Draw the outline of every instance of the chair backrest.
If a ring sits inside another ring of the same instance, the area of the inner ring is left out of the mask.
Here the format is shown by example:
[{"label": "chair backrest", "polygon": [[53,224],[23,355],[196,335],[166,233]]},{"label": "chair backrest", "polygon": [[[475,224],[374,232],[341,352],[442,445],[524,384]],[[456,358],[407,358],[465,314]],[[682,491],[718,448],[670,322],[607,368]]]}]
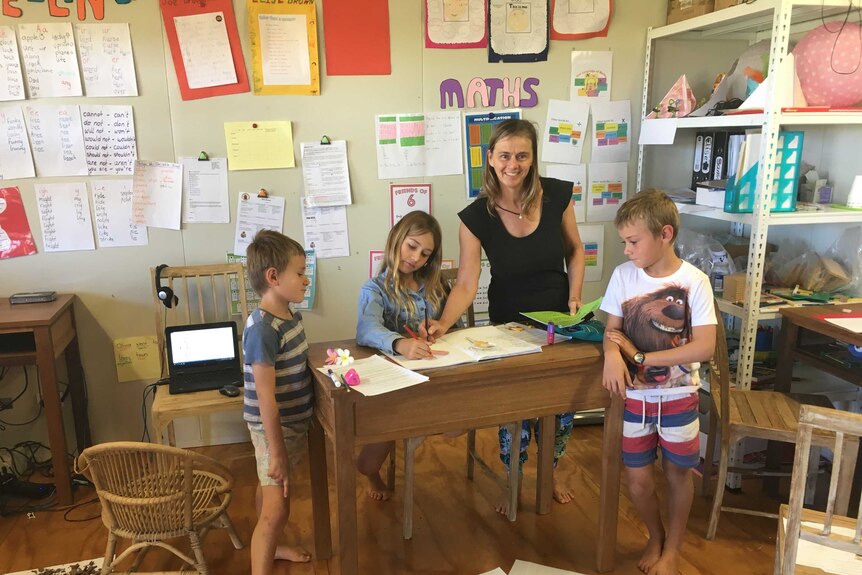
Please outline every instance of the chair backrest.
[{"label": "chair backrest", "polygon": [[[717,300],[713,300],[717,322],[716,329],[716,338],[714,354],[710,362],[710,392],[717,401],[715,402],[720,412],[720,435],[722,442],[729,438],[729,416],[730,390],[729,363],[726,334]],[[710,417],[717,415],[711,413]]]},{"label": "chair backrest", "polygon": [[[224,321],[238,321],[238,334],[242,333],[248,314],[248,306],[245,287],[245,275],[243,266],[239,263],[170,267],[163,268],[159,274],[161,284],[170,288],[178,298],[178,303],[170,308],[166,308],[153,290],[156,331],[160,350],[164,353],[165,348],[164,331],[167,326],[194,324]],[[151,267],[151,285],[155,285],[156,269]],[[162,362],[162,377],[166,377],[164,360]]]},{"label": "chair backrest", "polygon": [[206,456],[183,449],[162,445],[134,442],[108,442],[89,447],[82,452],[76,463],[76,468],[93,482],[102,505],[102,518],[106,526],[121,536],[129,538],[158,539],[177,537],[196,529],[229,503],[233,479],[228,469],[220,463]]},{"label": "chair backrest", "polygon": [[[457,280],[458,268],[447,269],[441,270],[441,278],[448,292],[455,284]],[[475,327],[475,318],[474,305],[471,303],[466,312],[467,320],[466,327]]]},{"label": "chair backrest", "polygon": [[[849,412],[802,404],[800,411],[790,495],[788,505],[789,513],[786,528],[784,555],[781,562],[783,573],[790,574],[794,572],[799,538],[811,542],[862,556],[862,501],[857,511],[854,536],[850,538],[835,535],[832,531],[843,450],[848,446],[844,444],[851,437],[862,438],[862,415]],[[836,441],[833,456],[832,472],[823,529],[817,530],[801,526],[802,514],[812,434],[821,433],[835,433]],[[854,442],[851,448],[857,448]]]}]

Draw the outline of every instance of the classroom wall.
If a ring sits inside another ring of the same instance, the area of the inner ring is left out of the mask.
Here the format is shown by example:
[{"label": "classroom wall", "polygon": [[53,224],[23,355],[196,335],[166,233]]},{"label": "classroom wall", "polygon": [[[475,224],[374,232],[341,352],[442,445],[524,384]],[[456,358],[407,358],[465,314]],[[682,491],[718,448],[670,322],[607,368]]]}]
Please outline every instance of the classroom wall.
[{"label": "classroom wall", "polygon": [[[439,82],[451,77],[465,84],[473,77],[538,77],[538,107],[523,109],[523,116],[543,126],[548,99],[567,99],[571,50],[612,50],[614,54],[612,100],[631,99],[634,122],[629,194],[634,191],[646,28],[664,24],[666,0],[617,0],[608,37],[581,41],[552,41],[548,61],[534,64],[488,64],[486,49],[432,50],[424,48],[424,0],[391,0],[389,4],[392,74],[387,76],[328,77],[325,72],[322,0],[318,0],[321,83],[321,96],[254,96],[249,93],[183,102],[180,96],[156,1],[148,0],[121,6],[106,1],[105,22],[129,21],[140,96],[133,98],[79,98],[40,100],[36,104],[76,103],[127,104],[133,105],[139,159],[173,161],[180,156],[196,156],[202,149],[217,158],[226,155],[222,122],[250,120],[291,120],[295,144],[318,141],[322,135],[346,140],[354,203],[347,208],[351,257],[319,260],[315,309],[303,314],[310,341],[354,337],[357,292],[368,275],[368,250],[382,249],[389,226],[388,181],[377,180],[374,114],[439,111]],[[284,233],[303,241],[300,203],[302,184],[300,167],[294,169],[229,172],[231,223],[184,225],[181,231],[149,228],[149,246],[44,254],[34,192],[35,180],[3,181],[2,186],[19,186],[40,254],[0,262],[0,294],[47,289],[78,294],[75,306],[82,358],[89,391],[90,421],[95,441],[141,438],[141,394],[146,382],[117,383],[112,350],[112,339],[155,333],[149,268],[158,264],[189,265],[222,262],[233,244],[237,195],[263,188],[286,199]],[[467,204],[464,175],[429,178],[433,186],[433,211],[444,231],[444,257],[458,260],[457,212]],[[613,267],[624,259],[611,223],[604,226],[607,250],[602,281],[585,285],[585,300],[602,294]],[[11,445],[22,439],[45,439],[44,418],[30,426],[0,432],[0,445]],[[4,18],[2,24],[55,21],[41,3],[22,3],[26,13],[19,19]],[[245,0],[233,1],[247,69],[250,65]],[[35,396],[2,416],[19,422],[36,412]],[[24,384],[17,368],[0,385],[0,397]],[[82,178],[48,178],[48,182],[77,181]],[[400,183],[424,181],[408,178]]]}]

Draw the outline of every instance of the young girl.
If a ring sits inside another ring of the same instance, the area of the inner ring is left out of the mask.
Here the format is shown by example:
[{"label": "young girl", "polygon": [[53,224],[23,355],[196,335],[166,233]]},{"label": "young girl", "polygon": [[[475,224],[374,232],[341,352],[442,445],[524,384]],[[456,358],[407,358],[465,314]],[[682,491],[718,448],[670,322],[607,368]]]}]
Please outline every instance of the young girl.
[{"label": "young girl", "polygon": [[[432,358],[429,341],[411,337],[407,328],[415,334],[423,333],[426,320],[436,319],[443,307],[445,293],[440,272],[442,257],[440,226],[434,217],[424,212],[415,211],[408,214],[392,228],[387,238],[384,260],[377,277],[371,279],[362,287],[359,298],[356,343],[362,345],[402,355],[410,359]],[[358,470],[369,479],[368,495],[373,499],[381,501],[389,499],[389,494],[379,472],[384,461],[394,446],[394,441],[364,446],[357,461]]]}]

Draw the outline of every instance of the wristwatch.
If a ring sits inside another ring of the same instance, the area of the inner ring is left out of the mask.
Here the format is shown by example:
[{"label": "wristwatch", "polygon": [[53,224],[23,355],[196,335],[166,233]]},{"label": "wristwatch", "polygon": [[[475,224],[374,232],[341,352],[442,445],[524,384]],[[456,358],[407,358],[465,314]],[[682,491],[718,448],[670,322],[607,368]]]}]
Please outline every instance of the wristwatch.
[{"label": "wristwatch", "polygon": [[643,366],[645,361],[645,355],[643,352],[637,351],[633,356],[633,360],[635,364],[639,366]]}]

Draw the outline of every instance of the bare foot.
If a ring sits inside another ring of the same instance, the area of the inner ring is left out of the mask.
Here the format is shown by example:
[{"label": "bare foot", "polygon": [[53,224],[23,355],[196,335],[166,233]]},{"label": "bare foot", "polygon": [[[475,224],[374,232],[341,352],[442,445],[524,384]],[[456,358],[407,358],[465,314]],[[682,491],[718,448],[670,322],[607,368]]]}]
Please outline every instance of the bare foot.
[{"label": "bare foot", "polygon": [[566,486],[560,484],[555,475],[553,482],[553,499],[562,505],[570,502],[573,500],[574,496],[573,490]]},{"label": "bare foot", "polygon": [[663,553],[660,558],[647,573],[650,575],[679,575],[678,562],[678,555],[674,553]]},{"label": "bare foot", "polygon": [[302,563],[309,562],[311,558],[311,554],[305,549],[299,546],[291,546],[281,545],[276,547],[275,558],[277,560],[284,560],[297,563]]},{"label": "bare foot", "polygon": [[495,510],[500,514],[504,516],[508,516],[509,512],[509,502],[507,497],[506,499],[502,501],[495,506]]},{"label": "bare foot", "polygon": [[641,558],[638,563],[638,568],[643,572],[652,575],[654,567],[658,564],[662,556],[663,542],[664,544],[663,538],[660,539],[650,538]]},{"label": "bare foot", "polygon": [[369,487],[367,491],[368,496],[373,500],[378,501],[385,501],[389,500],[391,495],[386,485],[380,477],[379,473],[372,474],[374,475],[367,476],[369,481]]}]

